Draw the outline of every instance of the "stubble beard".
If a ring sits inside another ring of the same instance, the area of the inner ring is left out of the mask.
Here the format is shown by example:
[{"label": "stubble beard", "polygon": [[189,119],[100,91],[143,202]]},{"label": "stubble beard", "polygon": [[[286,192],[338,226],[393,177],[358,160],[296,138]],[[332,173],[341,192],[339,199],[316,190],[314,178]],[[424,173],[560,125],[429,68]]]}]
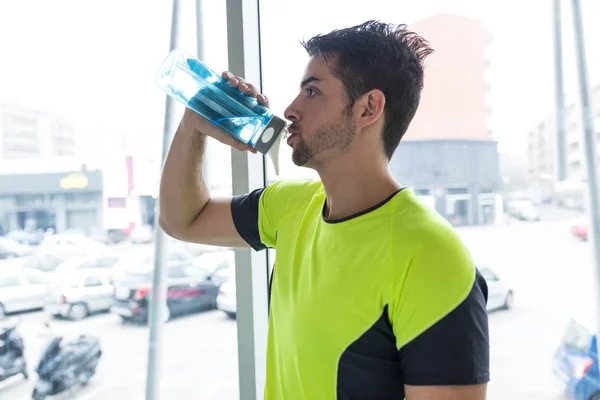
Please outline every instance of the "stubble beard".
[{"label": "stubble beard", "polygon": [[338,149],[343,152],[349,148],[355,136],[355,127],[352,120],[348,116],[344,115],[337,120],[327,125],[319,127],[312,137],[307,140],[298,135],[292,154],[292,161],[298,166],[312,168],[318,168],[323,162],[323,160],[317,160],[317,156],[329,150]]}]

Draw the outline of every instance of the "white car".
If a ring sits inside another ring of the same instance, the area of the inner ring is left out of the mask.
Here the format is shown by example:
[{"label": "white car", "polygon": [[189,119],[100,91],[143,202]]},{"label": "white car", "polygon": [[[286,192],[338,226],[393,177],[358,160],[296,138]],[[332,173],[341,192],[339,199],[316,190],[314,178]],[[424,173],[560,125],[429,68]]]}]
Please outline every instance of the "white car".
[{"label": "white car", "polygon": [[8,265],[3,265],[0,269],[0,319],[2,319],[6,313],[18,312],[43,308],[49,287],[48,282],[43,273],[35,270],[15,267]]},{"label": "white car", "polygon": [[230,279],[221,284],[219,288],[216,303],[217,301],[217,308],[225,313],[229,317],[233,319],[236,318],[237,309],[236,294],[236,286],[235,279]]},{"label": "white car", "polygon": [[488,285],[488,294],[487,309],[488,311],[500,309],[505,309],[507,310],[513,307],[514,303],[514,289],[506,282],[500,279],[499,276],[490,269],[486,267],[480,267],[479,270]]},{"label": "white car", "polygon": [[106,268],[91,268],[89,269],[76,269],[63,272],[65,273],[55,275],[47,297],[46,296],[44,307],[45,311],[55,317],[63,317],[75,320],[80,320],[95,312],[110,310],[113,303],[114,290],[109,273]]},{"label": "white car", "polygon": [[233,250],[227,250],[225,251],[205,253],[194,258],[194,265],[206,271],[206,273],[210,276],[212,281],[218,286],[227,280],[235,278],[235,254]]},{"label": "white car", "polygon": [[151,225],[142,225],[137,227],[132,230],[129,236],[130,241],[135,244],[139,244],[152,243],[154,239],[154,232]]},{"label": "white car", "polygon": [[521,220],[526,221],[540,221],[540,214],[538,208],[531,201],[527,200],[517,200],[509,203],[508,210],[509,214]]},{"label": "white car", "polygon": [[53,255],[60,258],[66,259],[72,257],[91,255],[97,254],[101,252],[106,251],[107,247],[104,243],[93,240],[85,236],[78,234],[67,233],[65,234],[58,234],[50,236],[44,239],[40,246],[40,252],[47,254]]}]

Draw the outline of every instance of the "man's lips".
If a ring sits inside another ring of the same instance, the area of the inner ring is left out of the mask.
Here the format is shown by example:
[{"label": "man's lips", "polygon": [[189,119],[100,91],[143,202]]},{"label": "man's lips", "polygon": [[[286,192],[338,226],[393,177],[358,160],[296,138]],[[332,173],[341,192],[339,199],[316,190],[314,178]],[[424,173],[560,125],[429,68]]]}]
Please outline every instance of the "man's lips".
[{"label": "man's lips", "polygon": [[293,127],[288,127],[288,131],[287,144],[290,146],[295,137],[299,136],[299,131]]},{"label": "man's lips", "polygon": [[287,140],[287,144],[290,146],[295,137],[299,136],[298,135],[297,133],[289,132],[289,134]]}]

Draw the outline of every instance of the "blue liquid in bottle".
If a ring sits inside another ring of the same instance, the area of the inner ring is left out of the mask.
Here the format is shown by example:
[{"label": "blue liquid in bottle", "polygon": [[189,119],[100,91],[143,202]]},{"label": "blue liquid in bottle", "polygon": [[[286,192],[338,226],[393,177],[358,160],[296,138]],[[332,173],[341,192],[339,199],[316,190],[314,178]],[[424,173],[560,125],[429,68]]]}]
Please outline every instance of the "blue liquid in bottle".
[{"label": "blue liquid in bottle", "polygon": [[173,50],[163,63],[157,75],[157,85],[169,95],[233,136],[242,142],[250,145],[262,153],[270,155],[277,169],[277,154],[279,147],[281,133],[286,129],[287,125],[285,121],[276,116],[254,98],[244,94],[237,89],[229,85],[228,81],[199,61],[180,50]]}]

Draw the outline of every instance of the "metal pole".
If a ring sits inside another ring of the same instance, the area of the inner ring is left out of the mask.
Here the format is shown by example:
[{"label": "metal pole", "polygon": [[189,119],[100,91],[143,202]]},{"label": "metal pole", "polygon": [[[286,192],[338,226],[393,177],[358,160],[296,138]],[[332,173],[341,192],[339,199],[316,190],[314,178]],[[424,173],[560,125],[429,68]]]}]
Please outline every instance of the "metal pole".
[{"label": "metal pole", "polygon": [[554,47],[555,69],[555,106],[556,120],[557,178],[559,182],[567,179],[566,168],[566,147],[564,113],[565,113],[564,98],[563,67],[562,42],[562,29],[560,0],[553,0],[554,34]]},{"label": "metal pole", "polygon": [[[152,289],[150,293],[149,312],[149,329],[150,333],[148,355],[146,390],[146,400],[155,400],[159,399],[162,334],[166,308],[166,294],[167,290],[166,281],[166,262],[168,245],[166,235],[159,226],[158,221],[159,213],[156,211],[154,224],[155,230],[154,265]],[[166,96],[162,146],[161,155],[161,165],[163,165],[167,154],[171,139],[171,129],[174,103],[170,97]],[[177,41],[178,9],[178,0],[173,0],[170,45],[170,52],[176,47]],[[156,206],[158,211],[159,198]]]},{"label": "metal pole", "polygon": [[[263,398],[266,373],[266,357],[268,318],[268,269],[267,258],[264,253],[251,251],[249,249],[235,248],[236,297],[237,303],[238,359],[240,400],[254,400]],[[245,78],[262,90],[262,80],[260,50],[260,17],[258,0],[226,0],[227,16],[227,27],[228,65],[231,72]],[[256,188],[265,186],[264,157],[258,157],[245,152],[231,150],[232,168],[232,185],[233,195],[244,194]]]},{"label": "metal pole", "polygon": [[[579,0],[573,0],[572,5],[574,22],[573,20],[576,46],[576,57],[577,61],[582,117],[584,129],[584,141],[586,157],[587,176],[589,197],[588,206],[588,212],[590,224],[591,238],[593,245],[594,253],[593,251],[596,274],[596,283],[597,301],[600,301],[600,196],[598,186],[596,140],[595,135],[593,113],[589,92],[582,18],[581,13],[581,6]],[[597,332],[600,334],[600,324]],[[598,350],[600,354],[600,346]]]},{"label": "metal pole", "polygon": [[[198,60],[204,61],[204,35],[202,21],[202,15],[203,9],[202,5],[203,1],[201,0],[195,0],[195,15],[196,37],[196,56]],[[208,141],[207,146],[204,157],[204,161],[202,164],[202,176],[207,188],[211,188],[208,171],[210,163],[210,155],[211,153],[209,149],[212,141]]]}]

